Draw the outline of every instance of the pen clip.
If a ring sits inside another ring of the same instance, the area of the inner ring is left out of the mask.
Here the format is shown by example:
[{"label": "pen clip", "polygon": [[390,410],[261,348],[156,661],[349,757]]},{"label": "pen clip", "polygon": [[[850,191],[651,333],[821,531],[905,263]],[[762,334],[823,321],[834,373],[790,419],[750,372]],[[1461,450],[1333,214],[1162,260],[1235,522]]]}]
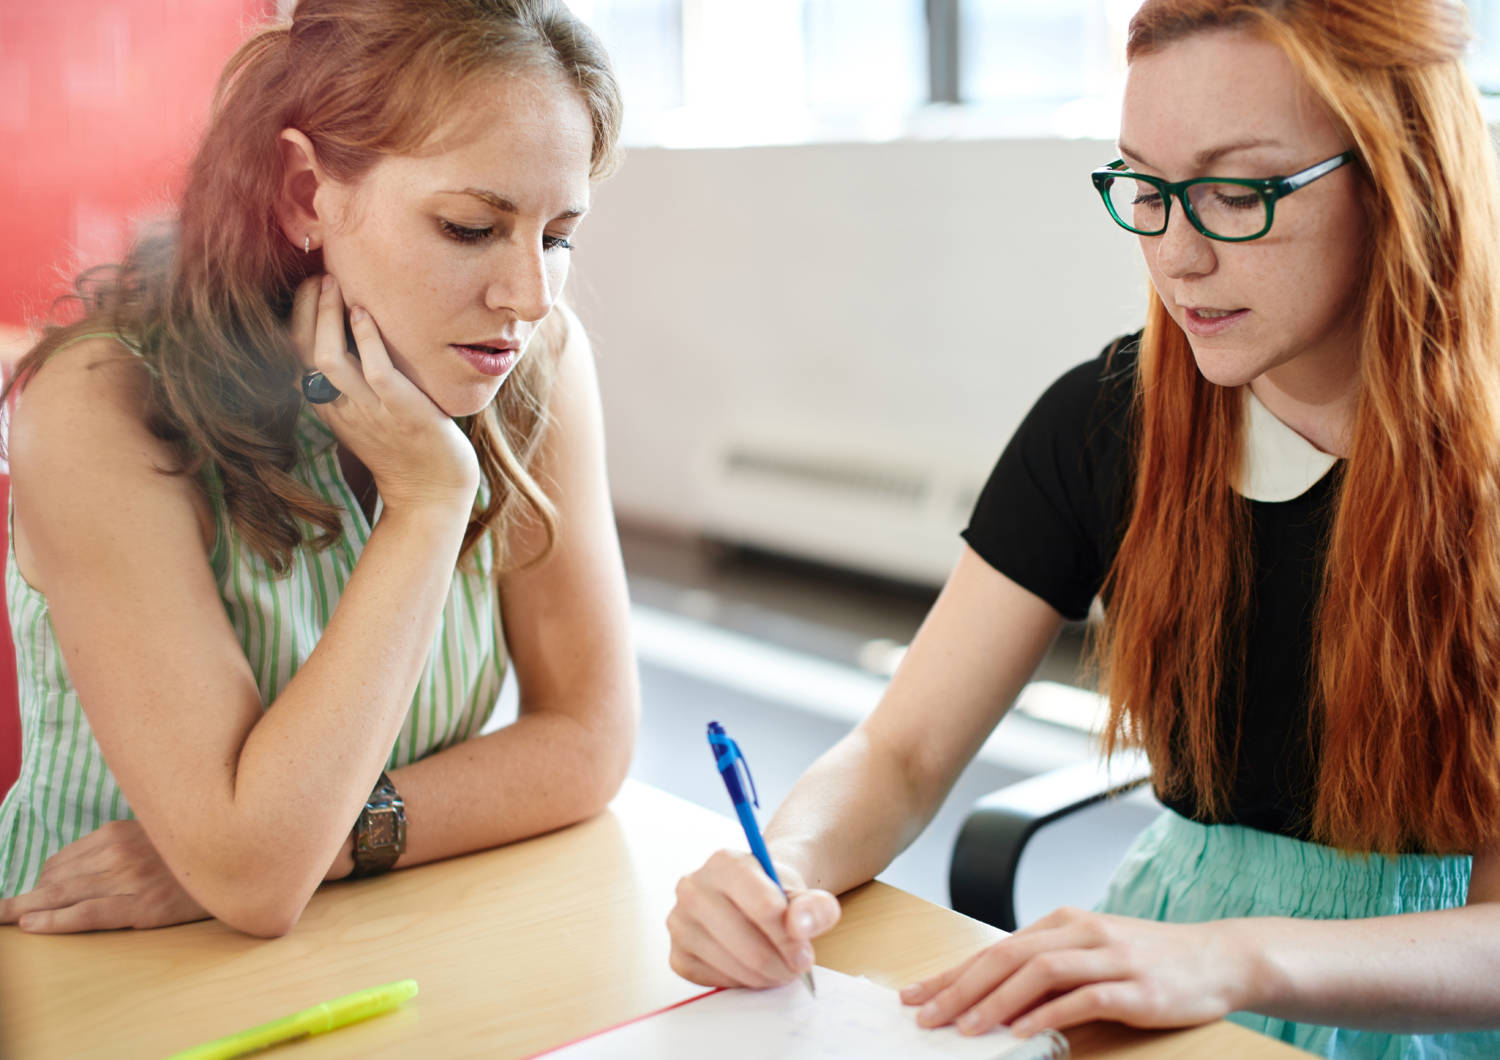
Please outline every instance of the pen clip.
[{"label": "pen clip", "polygon": [[722,750],[716,762],[721,773],[725,768],[735,767],[738,773],[738,766],[743,764],[743,771],[752,792],[752,804],[759,809],[758,792],[746,758],[736,741],[724,733],[710,733],[708,737],[710,743]]}]

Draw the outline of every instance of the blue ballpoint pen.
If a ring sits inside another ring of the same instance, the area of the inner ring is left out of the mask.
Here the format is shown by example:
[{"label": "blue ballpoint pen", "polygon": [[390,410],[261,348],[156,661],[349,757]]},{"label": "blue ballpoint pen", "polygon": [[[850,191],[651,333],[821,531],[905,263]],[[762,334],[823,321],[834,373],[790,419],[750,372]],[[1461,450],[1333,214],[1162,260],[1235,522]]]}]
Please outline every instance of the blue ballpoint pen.
[{"label": "blue ballpoint pen", "polygon": [[[754,806],[758,807],[758,797],[748,763],[738,745],[715,720],[707,725],[707,738],[715,758],[716,766],[725,784],[753,854],[767,874],[785,896],[785,891],[774,868],[756,821],[751,799],[747,798],[738,774],[738,765],[743,763],[746,777],[749,781]],[[816,992],[811,969],[801,975],[810,992],[815,996]]]}]

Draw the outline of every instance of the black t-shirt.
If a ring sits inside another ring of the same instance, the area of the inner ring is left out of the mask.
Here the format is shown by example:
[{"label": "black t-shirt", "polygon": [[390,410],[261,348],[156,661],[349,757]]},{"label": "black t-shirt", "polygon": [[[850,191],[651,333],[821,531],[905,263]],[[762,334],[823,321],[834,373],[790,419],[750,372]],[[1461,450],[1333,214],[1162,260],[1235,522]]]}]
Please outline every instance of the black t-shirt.
[{"label": "black t-shirt", "polygon": [[[996,464],[962,537],[990,565],[1071,619],[1084,618],[1119,548],[1128,514],[1133,461],[1131,427],[1133,390],[1139,335],[1111,344],[1100,356],[1067,372],[1037,401]],[[1203,814],[1192,794],[1163,803],[1186,817],[1206,823],[1235,823],[1307,840],[1313,802],[1314,761],[1307,731],[1314,619],[1325,550],[1342,464],[1338,464],[1301,495],[1286,502],[1251,501],[1254,582],[1244,660],[1226,659],[1222,732],[1231,732],[1236,719],[1235,684],[1243,683],[1243,719],[1228,810],[1216,819]]]}]

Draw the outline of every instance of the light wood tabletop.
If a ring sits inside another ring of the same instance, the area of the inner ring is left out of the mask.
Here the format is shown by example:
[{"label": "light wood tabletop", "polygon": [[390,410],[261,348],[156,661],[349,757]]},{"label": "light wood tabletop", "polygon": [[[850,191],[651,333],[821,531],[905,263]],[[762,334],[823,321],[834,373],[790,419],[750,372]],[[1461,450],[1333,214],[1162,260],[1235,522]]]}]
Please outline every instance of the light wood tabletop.
[{"label": "light wood tabletop", "polygon": [[[298,925],[284,938],[258,941],[211,921],[152,931],[47,937],[0,926],[0,1056],[23,1060],[46,1057],[159,1057],[360,989],[404,978],[417,979],[421,993],[392,1014],[280,1048],[284,1057],[525,1057],[702,992],[669,971],[666,921],[676,880],[719,846],[744,846],[736,823],[637,782],[628,782],[607,813],[583,824],[511,846],[370,879],[328,885],[315,895]],[[819,964],[894,987],[944,968],[1001,934],[996,929],[877,882],[843,896],[843,921],[815,947]],[[1181,1033],[1153,1034],[1098,1024],[1068,1032],[1075,1058],[1288,1058],[1307,1055],[1221,1022]]]}]

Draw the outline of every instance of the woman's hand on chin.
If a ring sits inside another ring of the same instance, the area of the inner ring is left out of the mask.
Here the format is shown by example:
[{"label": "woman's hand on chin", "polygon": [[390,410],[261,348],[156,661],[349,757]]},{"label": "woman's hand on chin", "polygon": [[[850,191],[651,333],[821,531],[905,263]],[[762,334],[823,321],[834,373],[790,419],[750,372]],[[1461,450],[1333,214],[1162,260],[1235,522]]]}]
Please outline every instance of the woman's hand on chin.
[{"label": "woman's hand on chin", "polygon": [[357,358],[347,350],[344,324],[345,308],[337,281],[326,275],[305,280],[295,295],[291,323],[292,339],[305,369],[320,371],[340,393],[332,402],[312,406],[319,417],[372,474],[387,510],[453,505],[468,516],[479,484],[479,464],[472,445],[451,418],[393,364],[375,322],[368,312],[359,306],[348,309],[349,326],[359,351]]}]

